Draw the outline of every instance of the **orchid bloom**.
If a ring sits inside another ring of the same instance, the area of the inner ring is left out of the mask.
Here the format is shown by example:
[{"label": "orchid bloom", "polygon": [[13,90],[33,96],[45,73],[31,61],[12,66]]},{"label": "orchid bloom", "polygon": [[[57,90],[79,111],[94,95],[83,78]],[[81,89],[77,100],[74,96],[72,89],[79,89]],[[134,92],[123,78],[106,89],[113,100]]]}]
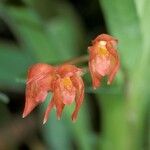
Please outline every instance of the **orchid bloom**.
[{"label": "orchid bloom", "polygon": [[109,35],[105,34],[102,34],[98,36],[97,35],[96,40],[95,38],[93,42],[92,40],[92,46],[91,46],[88,48],[90,56],[89,61],[89,69],[91,74],[93,86],[96,89],[99,85],[100,87],[102,77],[106,76],[106,75],[108,76],[108,80],[107,84],[111,84],[111,83],[115,76],[117,71],[118,71],[120,64],[119,58],[116,50],[116,46],[118,41],[113,37]]},{"label": "orchid bloom", "polygon": [[26,97],[25,108],[23,114],[23,118],[27,116],[36,106],[44,101],[48,93],[48,92],[52,92],[53,94],[52,98],[46,110],[43,123],[46,123],[48,116],[50,112],[53,107],[56,107],[57,114],[57,118],[60,119],[64,106],[72,104],[75,99],[76,104],[75,109],[72,115],[72,119],[74,122],[77,118],[78,113],[84,97],[84,85],[83,81],[81,77],[82,73],[82,70],[78,68],[73,65],[66,64],[56,67],[51,66],[47,64],[36,64],[31,67],[28,72],[27,82],[26,89]]}]

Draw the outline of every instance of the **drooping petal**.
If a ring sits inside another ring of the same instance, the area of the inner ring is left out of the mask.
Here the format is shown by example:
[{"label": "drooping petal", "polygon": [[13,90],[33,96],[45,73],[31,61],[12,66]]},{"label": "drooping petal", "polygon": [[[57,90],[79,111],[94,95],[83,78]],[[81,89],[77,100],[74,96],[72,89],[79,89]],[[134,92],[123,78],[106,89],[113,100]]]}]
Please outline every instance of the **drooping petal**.
[{"label": "drooping petal", "polygon": [[96,67],[94,61],[94,60],[90,61],[89,62],[89,69],[92,79],[92,84],[94,89],[95,89],[101,85],[101,81],[100,83],[102,77],[99,73],[99,76],[96,71]]},{"label": "drooping petal", "polygon": [[44,125],[47,121],[51,110],[54,106],[55,102],[54,100],[54,96],[53,96],[45,112],[44,117],[43,123]]},{"label": "drooping petal", "polygon": [[112,54],[115,60],[115,62],[113,63],[115,63],[112,69],[112,70],[108,75],[109,79],[108,77],[108,82],[106,83],[110,84],[114,78],[116,74],[119,69],[120,65],[119,57],[117,53],[117,52],[114,47],[111,43],[107,43],[106,48],[107,46],[108,51]]},{"label": "drooping petal", "polygon": [[58,79],[55,83],[54,95],[54,99],[56,108],[57,113],[56,111],[58,120],[60,120],[62,113],[63,109],[65,105],[62,100],[63,100],[61,93],[60,86],[60,79]]},{"label": "drooping petal", "polygon": [[45,124],[47,122],[48,118],[49,115],[52,108],[55,107],[56,107],[57,119],[60,120],[64,106],[66,105],[64,103],[63,105],[62,99],[60,87],[60,78],[59,78],[54,81],[53,82],[54,86],[53,84],[53,95],[51,100],[45,112],[44,117],[43,124]]},{"label": "drooping petal", "polygon": [[52,76],[54,69],[50,65],[44,64],[36,64],[31,67],[28,72],[27,82],[26,89],[26,99],[25,106],[23,114],[23,118],[27,116],[38,104],[43,102],[45,99],[49,90],[51,90],[51,86]]},{"label": "drooping petal", "polygon": [[61,99],[56,99],[56,103],[55,101],[56,105],[56,109],[57,113],[56,111],[57,115],[57,119],[60,120],[62,115],[62,112],[64,108],[65,104],[61,101],[59,100]]},{"label": "drooping petal", "polygon": [[73,84],[76,89],[76,96],[75,100],[76,104],[74,112],[72,114],[72,121],[75,122],[77,118],[78,113],[82,103],[83,103],[84,95],[84,83],[81,77],[79,76],[74,76],[70,79],[72,79]]}]

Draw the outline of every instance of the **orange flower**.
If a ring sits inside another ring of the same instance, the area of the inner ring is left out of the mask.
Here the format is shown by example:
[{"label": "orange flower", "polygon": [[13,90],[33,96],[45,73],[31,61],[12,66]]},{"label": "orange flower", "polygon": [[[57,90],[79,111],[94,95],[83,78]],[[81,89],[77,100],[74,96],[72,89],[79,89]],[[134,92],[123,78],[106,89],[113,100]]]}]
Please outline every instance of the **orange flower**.
[{"label": "orange flower", "polygon": [[114,78],[117,71],[118,71],[120,64],[119,58],[116,50],[116,46],[118,41],[113,37],[109,35],[105,34],[101,34],[93,41],[92,42],[92,46],[88,47],[90,56],[89,61],[89,68],[91,75],[92,79],[93,87],[96,88],[99,86],[100,86],[102,77],[106,76],[106,75],[108,76],[108,80],[107,84],[110,84]]},{"label": "orange flower", "polygon": [[29,69],[26,90],[26,99],[25,108],[23,114],[23,118],[27,116],[38,104],[43,102],[45,99],[49,91],[53,93],[52,99],[51,100],[46,110],[43,123],[47,121],[49,113],[53,107],[56,107],[57,113],[57,118],[60,119],[63,109],[65,105],[70,105],[75,99],[76,105],[75,109],[72,115],[72,120],[75,121],[77,117],[79,109],[83,101],[84,95],[84,85],[83,81],[81,77],[82,73],[82,70],[78,68],[73,65],[64,64],[64,65],[57,67],[53,67],[47,64],[36,64]]}]

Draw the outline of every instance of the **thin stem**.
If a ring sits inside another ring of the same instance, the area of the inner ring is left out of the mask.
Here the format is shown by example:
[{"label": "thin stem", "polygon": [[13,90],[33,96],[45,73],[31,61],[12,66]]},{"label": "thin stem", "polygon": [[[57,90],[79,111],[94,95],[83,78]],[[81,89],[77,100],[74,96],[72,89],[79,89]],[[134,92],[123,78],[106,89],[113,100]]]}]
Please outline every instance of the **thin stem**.
[{"label": "thin stem", "polygon": [[77,64],[81,63],[86,62],[88,61],[89,57],[88,55],[84,55],[82,56],[68,60],[63,63],[67,63],[72,64]]},{"label": "thin stem", "polygon": [[[89,56],[87,55],[85,55],[78,57],[68,60],[62,63],[64,64],[68,63],[66,64],[73,64],[71,65],[75,64],[74,65],[81,63],[87,62],[89,58]],[[84,67],[82,67],[83,72],[82,76],[83,75],[89,72],[88,66]]]}]

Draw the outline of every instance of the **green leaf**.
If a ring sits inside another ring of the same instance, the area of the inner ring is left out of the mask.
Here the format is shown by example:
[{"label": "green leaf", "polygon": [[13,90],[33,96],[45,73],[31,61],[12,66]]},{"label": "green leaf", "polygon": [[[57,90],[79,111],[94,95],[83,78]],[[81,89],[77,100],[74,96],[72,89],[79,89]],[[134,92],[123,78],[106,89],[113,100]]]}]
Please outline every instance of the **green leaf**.
[{"label": "green leaf", "polygon": [[49,34],[49,36],[52,40],[57,46],[57,49],[59,49],[59,55],[61,56],[61,60],[68,60],[72,58],[73,57],[77,57],[79,53],[79,50],[81,46],[81,42],[80,37],[81,33],[80,32],[77,24],[72,18],[63,16],[59,16],[52,19],[47,25],[47,30]]},{"label": "green leaf", "polygon": [[[8,18],[4,20],[6,20],[6,23],[9,18],[9,24],[17,37],[18,37],[22,46],[26,50],[34,57],[39,61],[55,63],[54,62],[60,61],[64,61],[65,59],[69,59],[73,56],[77,55],[79,48],[80,42],[81,44],[80,31],[81,31],[78,24],[75,20],[74,22],[75,15],[71,12],[70,11],[71,14],[63,16],[59,15],[58,17],[53,18],[48,21],[48,23],[41,19],[41,17],[35,11],[28,8],[6,7],[1,7],[3,8],[1,12],[1,13],[5,14],[4,18]],[[58,57],[58,55],[60,56],[62,57]]]},{"label": "green leaf", "polygon": [[[54,60],[56,61],[55,53],[57,53],[58,52],[56,48],[52,43],[50,39],[49,39],[41,19],[38,15],[37,13],[36,13],[32,10],[27,8],[11,7],[6,7],[6,6],[1,8],[1,14],[6,14],[4,15],[3,16],[4,20],[7,22],[12,29],[14,33],[17,37],[20,42],[21,45],[28,53],[39,61],[48,62],[48,61],[53,62]],[[50,58],[51,56],[51,60]]]},{"label": "green leaf", "polygon": [[32,63],[32,59],[27,54],[23,53],[21,53],[19,47],[18,47],[13,44],[9,44],[4,42],[2,43],[1,41],[0,46],[0,69],[1,67],[0,76],[0,88],[7,89],[15,91],[18,90],[22,90],[22,89],[24,86],[24,84],[17,83],[16,80],[17,78],[22,76],[25,75],[27,69],[29,65],[30,64]]}]

